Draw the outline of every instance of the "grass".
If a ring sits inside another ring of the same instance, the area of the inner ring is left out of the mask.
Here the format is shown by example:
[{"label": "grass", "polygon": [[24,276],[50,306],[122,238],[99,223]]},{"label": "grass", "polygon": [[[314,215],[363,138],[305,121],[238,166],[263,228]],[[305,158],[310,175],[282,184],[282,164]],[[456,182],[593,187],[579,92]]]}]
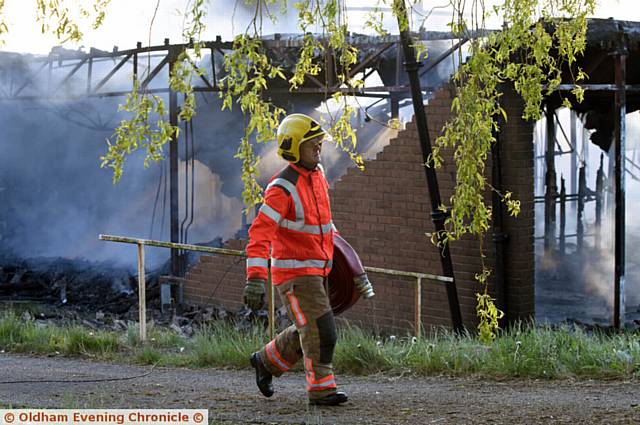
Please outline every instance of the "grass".
[{"label": "grass", "polygon": [[[341,329],[333,363],[337,372],[360,375],[384,372],[392,374],[412,373],[418,375],[482,376],[495,379],[522,378],[562,379],[567,378],[626,379],[637,378],[640,373],[640,334],[632,331],[607,334],[603,332],[588,332],[573,326],[552,327],[521,324],[501,333],[494,343],[487,345],[481,343],[472,335],[456,335],[443,330],[431,336],[418,339],[411,337],[378,337],[357,328],[347,327]],[[238,331],[228,323],[219,323],[198,331],[190,338],[182,337],[169,329],[153,328],[149,330],[147,344],[141,344],[135,325],[126,332],[94,331],[78,326],[61,327],[37,324],[33,321],[25,322],[13,312],[0,314],[0,351],[85,357],[104,360],[142,364],[156,364],[162,366],[247,368],[250,354],[267,341],[263,330]]]}]

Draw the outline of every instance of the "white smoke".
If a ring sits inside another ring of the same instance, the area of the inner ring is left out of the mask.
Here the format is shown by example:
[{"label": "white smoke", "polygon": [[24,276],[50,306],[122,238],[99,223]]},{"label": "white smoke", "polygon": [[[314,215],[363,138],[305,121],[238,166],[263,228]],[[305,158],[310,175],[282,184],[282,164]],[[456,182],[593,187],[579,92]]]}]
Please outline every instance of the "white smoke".
[{"label": "white smoke", "polygon": [[[583,219],[585,236],[582,252],[578,252],[575,236],[567,236],[566,252],[564,256],[555,251],[550,255],[544,255],[542,239],[536,240],[536,290],[538,294],[537,317],[557,321],[569,318],[589,322],[611,323],[613,312],[615,274],[614,269],[615,253],[614,228],[614,202],[612,192],[604,197],[609,201],[603,206],[600,245],[596,246],[595,202],[585,202]],[[640,208],[640,182],[627,173],[625,186],[626,204],[625,248],[626,252],[625,292],[627,320],[637,319],[640,315],[640,262],[635,254],[640,248],[640,222],[634,212]],[[588,189],[594,190],[597,171],[600,165],[601,150],[589,141],[589,132],[582,128],[578,119],[576,150],[580,160],[585,162]],[[640,136],[639,114],[635,112],[627,116],[626,149],[627,158],[634,160]],[[556,157],[557,181],[560,188],[560,177],[565,176],[567,193],[571,194],[570,159],[569,154]],[[555,134],[564,151],[571,149],[560,129],[562,125],[566,134],[570,135],[569,113],[562,109],[558,113],[560,122]],[[568,201],[566,211],[566,235],[575,235],[577,231],[577,204]],[[535,151],[537,156],[544,156],[545,123],[542,119],[536,126]],[[542,237],[544,233],[544,204],[538,203],[536,207],[536,237]],[[607,179],[613,179],[608,166],[612,151],[603,155],[603,168]],[[537,159],[537,178],[544,178],[544,159]],[[560,216],[560,204],[557,203],[556,236],[559,236]],[[536,184],[536,196],[544,196],[544,184]],[[627,169],[633,171],[633,166],[627,162]]]},{"label": "white smoke", "polygon": [[[206,242],[211,241],[216,235],[225,239],[231,238],[241,225],[241,217],[243,205],[240,199],[222,194],[222,182],[221,177],[199,161],[195,159],[195,177],[194,220],[189,230],[189,239],[190,243]],[[181,161],[179,167],[179,188],[185,188],[185,181],[184,162]],[[184,201],[180,212],[180,217],[184,217]]]}]

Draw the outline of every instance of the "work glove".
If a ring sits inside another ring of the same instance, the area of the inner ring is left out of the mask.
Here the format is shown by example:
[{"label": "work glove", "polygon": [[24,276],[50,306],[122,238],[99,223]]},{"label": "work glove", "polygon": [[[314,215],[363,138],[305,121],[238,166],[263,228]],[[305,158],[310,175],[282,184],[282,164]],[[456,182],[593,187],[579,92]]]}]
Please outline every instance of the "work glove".
[{"label": "work glove", "polygon": [[259,310],[264,307],[265,285],[265,280],[261,279],[248,279],[245,286],[243,294],[244,303],[252,310]]}]

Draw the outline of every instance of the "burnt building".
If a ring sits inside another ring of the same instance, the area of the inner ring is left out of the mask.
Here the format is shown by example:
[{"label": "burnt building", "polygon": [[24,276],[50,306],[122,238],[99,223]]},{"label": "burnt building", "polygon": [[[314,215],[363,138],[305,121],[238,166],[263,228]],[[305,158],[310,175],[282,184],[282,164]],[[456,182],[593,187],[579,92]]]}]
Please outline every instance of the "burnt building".
[{"label": "burnt building", "polygon": [[[219,55],[231,46],[219,39],[207,46],[209,71],[196,86],[201,105],[193,124],[166,154],[169,160],[146,175],[135,172],[123,185],[112,188],[108,171],[96,168],[103,142],[122,115],[105,119],[104,109],[115,110],[114,96],[121,96],[130,85],[130,75],[117,79],[119,70],[139,72],[143,83],[164,96],[172,96],[162,79],[175,52],[186,45],[169,45],[110,52],[67,52],[59,50],[44,58],[5,56],[2,69],[3,103],[6,139],[27,141],[7,155],[0,190],[0,245],[13,253],[26,236],[33,249],[18,251],[20,257],[39,255],[96,259],[96,253],[118,252],[135,264],[135,255],[124,247],[97,241],[99,232],[196,244],[242,234],[246,227],[241,218],[239,163],[232,159],[243,127],[238,112],[219,112],[218,79],[222,77]],[[564,70],[562,86],[544,100],[545,119],[540,123],[522,121],[522,100],[507,86],[502,102],[509,119],[502,124],[487,176],[493,186],[511,190],[522,205],[520,217],[510,218],[488,192],[486,200],[493,203],[495,223],[484,242],[487,265],[493,270],[489,289],[510,321],[535,318],[593,320],[592,310],[574,307],[595,302],[606,304],[596,315],[608,324],[612,314],[624,323],[625,265],[624,174],[619,163],[626,162],[626,174],[635,176],[636,162],[614,152],[624,152],[624,116],[639,109],[636,61],[640,24],[609,20],[590,20],[587,51],[577,64],[589,74],[584,102],[575,104],[570,126],[580,130],[584,140],[578,140],[567,126],[561,100],[572,90],[571,69]],[[374,122],[408,114],[410,87],[400,65],[403,61],[397,37],[384,40],[363,39],[358,72],[379,77],[379,86],[357,95],[381,100],[379,104],[361,108],[357,125],[362,150],[369,152],[364,172],[348,167],[348,160],[333,152],[329,172],[335,225],[359,253],[365,266],[442,275],[441,254],[428,238],[434,227],[417,126],[412,119],[399,132],[381,132]],[[388,332],[414,328],[417,308],[422,326],[452,326],[451,296],[443,282],[423,281],[417,306],[415,279],[370,273],[378,297],[360,302],[342,316],[351,322]],[[245,263],[226,256],[201,256],[187,270],[176,251],[169,274],[182,278],[184,302],[240,307]],[[453,89],[447,82],[453,70],[445,59],[464,44],[464,40],[451,40],[451,35],[430,33],[425,38],[448,40],[433,51],[421,72],[429,137],[434,141],[450,115]],[[474,277],[481,269],[478,241],[467,238],[450,245],[455,287],[463,324],[471,330],[476,324],[476,293],[480,288]],[[286,87],[273,87],[272,98],[291,112],[313,112],[329,90],[344,90],[310,79],[299,92],[291,95]],[[599,279],[611,283],[595,298],[585,283],[585,266],[603,261],[612,267]],[[442,200],[449,200],[456,176],[450,155],[436,174]],[[292,36],[278,35],[267,41],[287,58],[300,42]],[[19,164],[31,155],[48,178],[21,175]],[[627,285],[627,319],[634,319],[635,281]],[[83,222],[82,231],[52,231],[60,220],[72,226]],[[51,152],[38,152],[55,133],[57,145]],[[241,249],[246,241],[233,236],[224,246]],[[78,126],[67,132],[56,128],[57,119]],[[153,51],[149,69],[136,58]],[[35,108],[47,114],[24,117],[19,113]],[[70,180],[55,180],[76,166]],[[210,191],[211,201],[193,202]],[[94,144],[72,145],[83,140],[100,140]],[[273,148],[265,147],[261,154],[274,156]],[[50,240],[66,242],[55,247]],[[602,168],[599,159],[600,150],[604,154]],[[44,220],[45,226],[32,225]]]},{"label": "burnt building", "polygon": [[[492,186],[510,190],[523,206],[519,218],[508,217],[499,201],[493,200],[494,227],[485,240],[485,263],[493,270],[489,289],[509,321],[532,319],[555,322],[568,319],[616,325],[632,320],[638,306],[636,293],[639,289],[634,275],[626,290],[630,303],[625,304],[625,180],[620,164],[626,162],[627,173],[634,177],[635,162],[615,153],[625,151],[625,116],[638,109],[638,72],[634,58],[638,47],[640,23],[609,20],[589,20],[587,49],[576,65],[589,74],[583,103],[576,103],[569,92],[574,87],[571,75],[577,68],[563,70],[563,85],[545,98],[542,124],[522,120],[522,102],[512,89],[507,88],[501,102],[509,118],[501,125],[497,146],[489,162],[493,171],[488,179]],[[368,161],[364,172],[351,168],[332,185],[332,205],[336,226],[359,253],[365,265],[379,268],[441,274],[440,253],[427,236],[434,231],[417,128],[412,120],[375,158]],[[380,330],[412,329],[416,313],[415,280],[373,273],[371,277],[378,296],[370,301],[362,301],[342,316],[347,320]],[[244,280],[244,265],[223,257],[203,257],[186,275],[185,297],[195,302],[219,302],[239,308]],[[467,238],[451,244],[455,282],[464,326],[472,329],[477,323],[475,308],[479,286],[474,277],[481,269],[478,241]],[[423,283],[421,319],[423,326],[452,326],[450,300],[442,282]],[[445,83],[424,103],[430,136],[434,140],[449,117],[453,90]],[[455,181],[455,171],[450,157],[437,173],[442,199],[449,199]],[[572,130],[558,118],[564,97],[573,99]],[[601,152],[613,165],[605,171],[598,161]],[[598,289],[592,288],[593,268],[597,269]],[[233,240],[228,245],[240,249],[245,241]],[[583,141],[577,141],[575,134],[578,127],[583,134]],[[536,129],[543,125],[547,130],[539,138]],[[606,247],[602,241],[602,234],[611,234]],[[590,148],[592,161],[584,157]],[[545,182],[536,182],[542,174]]]}]

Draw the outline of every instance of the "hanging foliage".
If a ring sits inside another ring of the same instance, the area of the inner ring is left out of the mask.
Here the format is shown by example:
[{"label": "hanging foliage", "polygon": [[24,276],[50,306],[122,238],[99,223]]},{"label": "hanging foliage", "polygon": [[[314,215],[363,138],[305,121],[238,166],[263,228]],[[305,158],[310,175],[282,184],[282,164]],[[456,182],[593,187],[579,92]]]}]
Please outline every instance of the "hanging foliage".
[{"label": "hanging foliage", "polygon": [[36,0],[37,13],[36,18],[41,27],[41,33],[51,32],[55,34],[58,40],[62,43],[69,41],[76,42],[80,41],[83,36],[78,23],[82,20],[90,21],[92,29],[96,29],[101,26],[106,15],[106,11],[111,0],[92,0],[87,8],[87,2],[65,0]]},{"label": "hanging foliage", "polygon": [[[485,165],[498,129],[498,118],[509,119],[500,104],[501,86],[511,82],[524,101],[523,119],[536,120],[540,118],[542,101],[545,95],[552,93],[561,82],[561,68],[566,62],[572,70],[577,57],[584,52],[586,41],[586,18],[595,8],[595,0],[506,0],[492,11],[504,21],[502,30],[481,38],[470,38],[471,31],[484,29],[484,19],[486,12],[482,7],[472,10],[470,22],[465,19],[464,0],[457,0],[453,2],[457,18],[452,24],[452,30],[459,38],[469,37],[471,41],[468,60],[461,65],[453,79],[457,91],[451,107],[452,117],[444,127],[442,136],[437,139],[431,158],[431,165],[438,167],[442,164],[441,148],[452,148],[456,171],[456,182],[448,210],[450,214],[445,223],[446,241],[454,241],[469,233],[481,239],[488,231],[492,214],[491,207],[484,202],[484,195],[486,188]],[[500,317],[504,314],[497,309],[488,293],[488,271],[485,265],[476,278],[483,287],[483,292],[478,299],[479,335],[485,341],[492,340]],[[519,214],[520,202],[512,198],[512,192],[499,193],[511,216]],[[587,76],[579,68],[574,78],[576,84]],[[581,89],[577,85],[574,92],[579,102],[582,98]],[[480,256],[484,257],[480,243]],[[459,59],[462,64],[461,52]]]},{"label": "hanging foliage", "polygon": [[[206,0],[195,0],[185,14],[184,19],[183,37],[189,48],[182,50],[173,63],[170,72],[169,85],[172,90],[184,97],[178,116],[178,125],[172,125],[169,121],[167,108],[163,97],[148,93],[141,85],[138,77],[134,78],[133,90],[128,94],[124,105],[120,105],[119,110],[131,113],[130,117],[121,121],[113,134],[107,141],[108,151],[101,159],[101,167],[110,167],[113,171],[113,182],[117,183],[121,177],[126,157],[139,149],[144,149],[146,153],[143,164],[146,169],[152,161],[164,160],[164,146],[174,138],[178,139],[180,121],[190,121],[195,113],[196,103],[192,80],[204,72],[196,65],[202,55],[201,36],[206,27],[204,23],[206,16]],[[151,68],[150,54],[147,63],[147,76]]]}]

